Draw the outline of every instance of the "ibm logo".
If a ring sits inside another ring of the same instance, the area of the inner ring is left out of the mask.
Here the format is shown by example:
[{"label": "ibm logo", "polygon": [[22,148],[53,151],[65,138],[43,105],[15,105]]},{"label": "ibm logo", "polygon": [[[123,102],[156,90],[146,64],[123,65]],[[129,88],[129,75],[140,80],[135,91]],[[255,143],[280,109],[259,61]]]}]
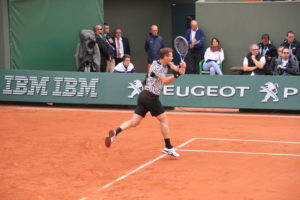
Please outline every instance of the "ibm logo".
[{"label": "ibm logo", "polygon": [[[41,77],[39,81],[37,76],[16,76],[6,75],[4,79],[5,79],[5,88],[2,93],[5,95],[26,95],[31,96],[36,95],[47,96],[49,93],[48,88],[50,83],[50,77]],[[51,94],[52,96],[71,97],[75,96],[80,97],[88,96],[93,98],[97,97],[96,86],[99,81],[99,78],[91,78],[89,84],[86,78],[72,78],[58,77],[54,77],[54,83],[55,87]]]}]

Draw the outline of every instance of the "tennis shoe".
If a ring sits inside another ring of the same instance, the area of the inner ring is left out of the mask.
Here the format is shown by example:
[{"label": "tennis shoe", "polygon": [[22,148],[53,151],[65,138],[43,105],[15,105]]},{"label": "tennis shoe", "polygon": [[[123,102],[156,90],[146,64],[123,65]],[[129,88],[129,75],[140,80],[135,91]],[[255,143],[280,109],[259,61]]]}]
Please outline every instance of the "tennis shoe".
[{"label": "tennis shoe", "polygon": [[105,138],[105,144],[107,148],[109,148],[114,140],[116,140],[116,134],[114,130],[109,130],[108,137]]},{"label": "tennis shoe", "polygon": [[181,155],[179,154],[175,151],[175,148],[167,149],[169,148],[164,148],[162,152],[168,155],[175,156],[173,157],[178,157]]}]

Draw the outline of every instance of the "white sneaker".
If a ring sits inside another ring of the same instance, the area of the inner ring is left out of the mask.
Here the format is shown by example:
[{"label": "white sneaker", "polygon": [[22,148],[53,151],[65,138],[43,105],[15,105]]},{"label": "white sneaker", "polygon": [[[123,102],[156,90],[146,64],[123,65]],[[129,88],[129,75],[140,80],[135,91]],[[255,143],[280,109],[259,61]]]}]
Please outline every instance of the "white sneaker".
[{"label": "white sneaker", "polygon": [[110,130],[109,132],[109,136],[105,138],[105,144],[107,148],[109,148],[114,140],[116,139],[116,134],[114,130]]},{"label": "white sneaker", "polygon": [[169,148],[164,148],[162,152],[169,155],[176,157],[179,157],[181,155],[179,154],[175,151],[175,148],[167,149]]}]

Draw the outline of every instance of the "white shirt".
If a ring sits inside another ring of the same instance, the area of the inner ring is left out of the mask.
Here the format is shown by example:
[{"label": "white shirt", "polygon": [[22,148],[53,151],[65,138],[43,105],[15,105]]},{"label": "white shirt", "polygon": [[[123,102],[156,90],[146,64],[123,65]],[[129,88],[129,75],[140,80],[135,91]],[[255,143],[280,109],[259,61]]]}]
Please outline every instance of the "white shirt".
[{"label": "white shirt", "polygon": [[192,29],[191,30],[190,41],[191,43],[194,38],[195,38],[196,32],[198,29],[198,27],[195,31]]},{"label": "white shirt", "polygon": [[135,72],[134,65],[131,63],[129,64],[127,68],[123,65],[123,62],[121,62],[115,67],[113,72],[120,73],[131,73]]},{"label": "white shirt", "polygon": [[287,63],[288,65],[288,60],[286,60],[286,61],[282,59],[282,66],[286,67]]},{"label": "white shirt", "polygon": [[[243,65],[248,65],[248,60],[246,56],[243,61]],[[265,58],[266,57],[262,56],[259,61],[260,62],[265,63],[266,61],[265,62]]]},{"label": "white shirt", "polygon": [[118,56],[118,50],[120,50],[120,52],[121,55],[120,56],[121,59],[124,55],[124,50],[123,46],[122,37],[119,38],[120,45],[120,49],[119,48],[118,44],[118,40],[119,39],[115,38],[115,42],[116,46],[117,54],[116,56]]},{"label": "white shirt", "polygon": [[206,63],[207,60],[216,60],[217,62],[217,64],[219,64],[223,62],[224,58],[224,52],[222,48],[221,51],[214,51],[216,52],[211,51],[211,49],[212,48],[208,47],[205,52],[204,58]]}]

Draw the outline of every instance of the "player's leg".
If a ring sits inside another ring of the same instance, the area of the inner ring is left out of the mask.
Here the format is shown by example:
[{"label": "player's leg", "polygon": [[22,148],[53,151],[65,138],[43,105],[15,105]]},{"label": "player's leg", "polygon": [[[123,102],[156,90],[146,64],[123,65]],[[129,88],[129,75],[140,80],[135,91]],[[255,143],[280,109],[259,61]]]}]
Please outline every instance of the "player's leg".
[{"label": "player's leg", "polygon": [[105,143],[106,147],[110,147],[112,142],[116,139],[117,135],[122,131],[123,131],[132,127],[135,127],[142,121],[143,117],[135,113],[134,113],[131,119],[127,121],[126,121],[120,125],[120,127],[114,130],[110,130],[109,132],[109,136],[105,138]]},{"label": "player's leg", "polygon": [[147,107],[145,105],[144,107],[145,98],[146,98],[144,94],[145,92],[143,91],[139,94],[138,99],[138,100],[136,108],[132,117],[130,120],[126,121],[120,125],[120,127],[114,130],[110,130],[109,132],[109,136],[105,138],[105,143],[106,147],[110,147],[112,142],[115,140],[117,135],[122,131],[132,127],[136,127],[142,120],[145,116],[148,111]]},{"label": "player's leg", "polygon": [[[161,132],[164,138],[164,139],[168,139],[170,138],[169,129],[168,123],[168,119],[165,113],[165,112],[156,117],[159,121],[160,122],[160,126]],[[166,143],[166,147],[172,148],[171,144],[167,145]]]},{"label": "player's leg", "polygon": [[165,143],[165,148],[163,149],[163,153],[171,155],[176,157],[180,156],[175,150],[171,144],[170,137],[168,121],[167,114],[166,116],[165,112],[157,116],[158,121],[159,119],[160,124],[161,132],[163,136]]},{"label": "player's leg", "polygon": [[[137,127],[135,126],[139,125],[143,118],[143,117],[135,113],[134,113],[131,119],[127,121],[126,121],[120,125],[120,128],[122,131],[128,129],[132,127]],[[116,133],[118,134],[121,132]]]},{"label": "player's leg", "polygon": [[160,124],[161,132],[163,136],[165,143],[165,148],[163,149],[163,153],[178,157],[179,155],[175,150],[171,144],[170,137],[168,121],[167,115],[166,115],[163,107],[160,101],[158,96],[155,96],[149,105],[149,110],[152,116],[156,117],[159,120]]}]

